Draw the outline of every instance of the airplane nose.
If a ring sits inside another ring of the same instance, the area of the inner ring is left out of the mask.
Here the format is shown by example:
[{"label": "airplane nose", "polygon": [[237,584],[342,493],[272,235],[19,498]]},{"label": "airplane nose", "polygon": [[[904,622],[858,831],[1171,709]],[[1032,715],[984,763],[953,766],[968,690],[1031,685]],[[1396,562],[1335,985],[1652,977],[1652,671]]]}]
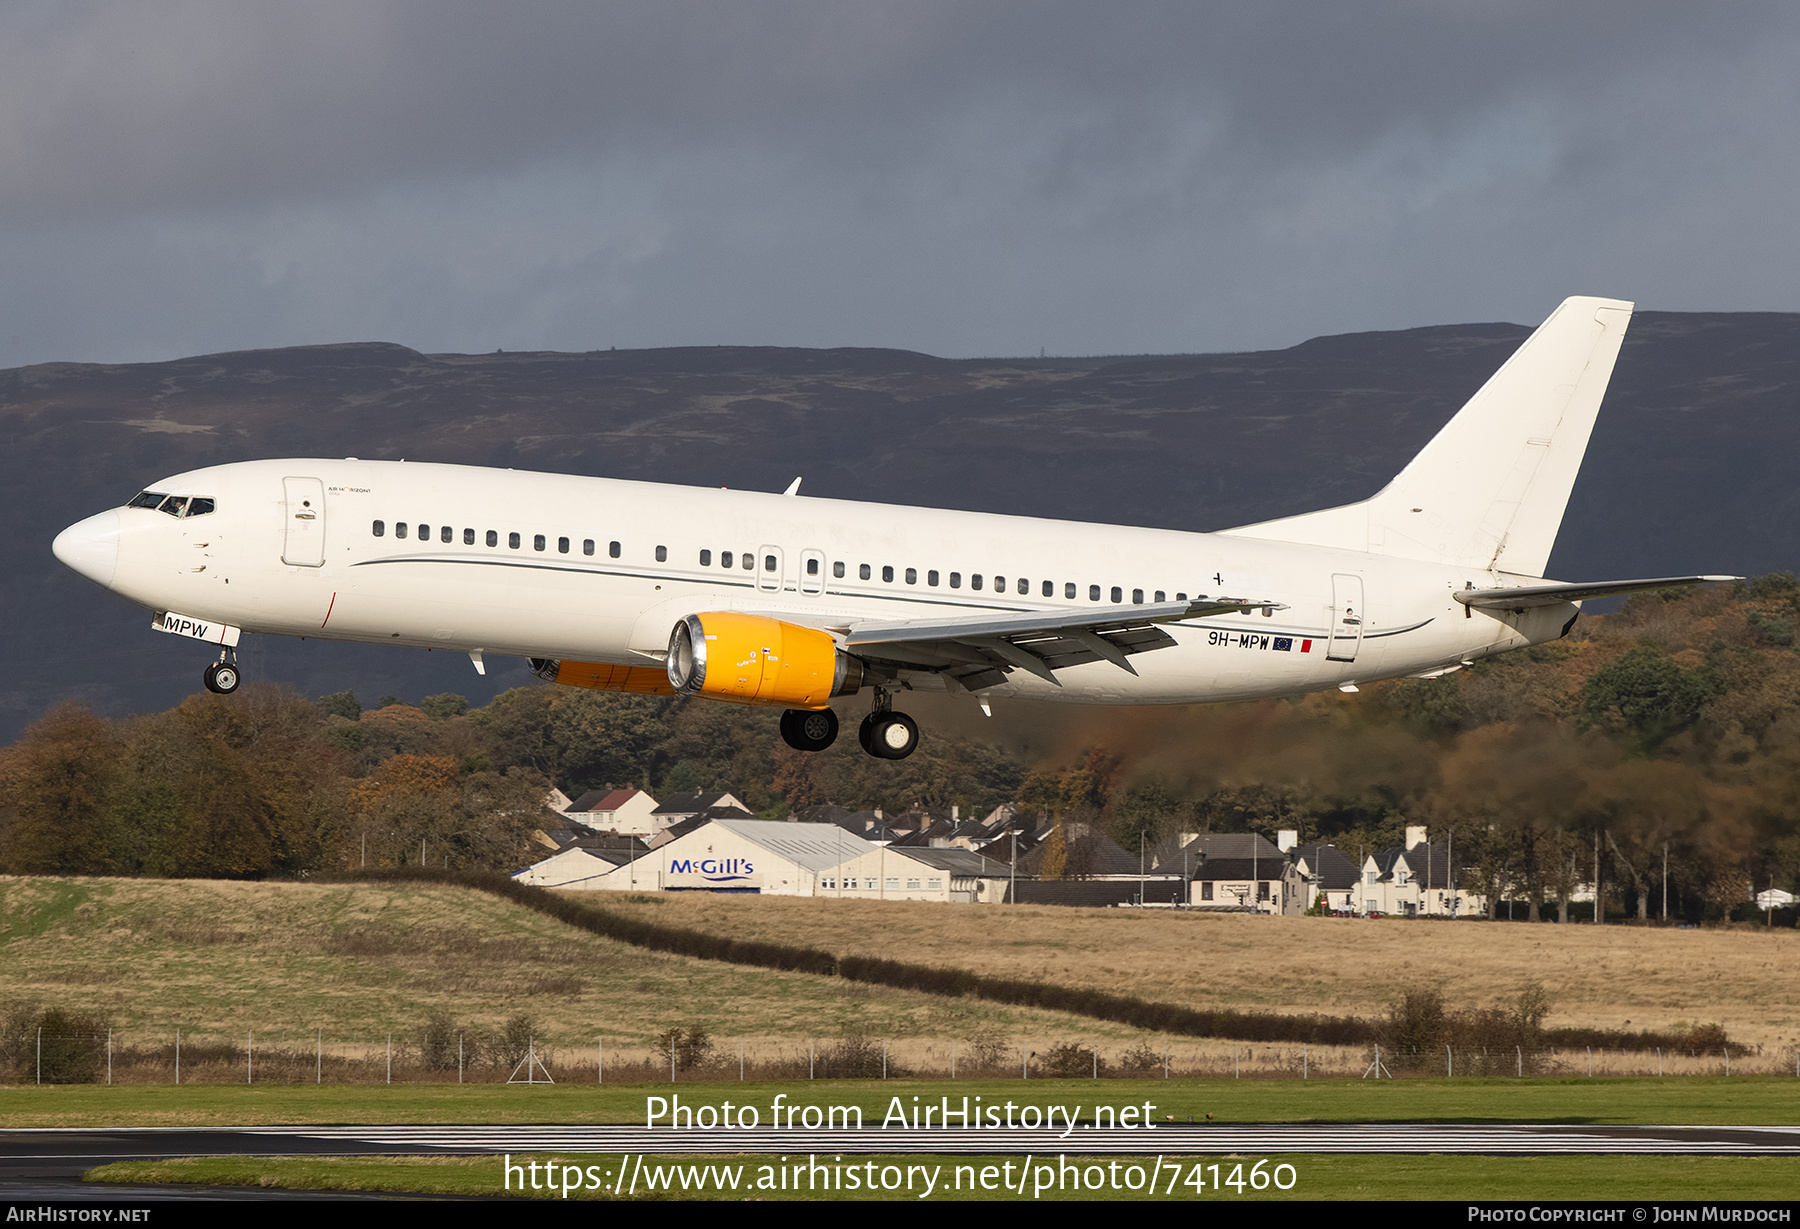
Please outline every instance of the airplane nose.
[{"label": "airplane nose", "polygon": [[105,587],[111,587],[117,565],[119,541],[119,518],[116,511],[107,511],[85,519],[68,527],[55,538],[52,545],[53,552],[60,561],[85,577]]}]

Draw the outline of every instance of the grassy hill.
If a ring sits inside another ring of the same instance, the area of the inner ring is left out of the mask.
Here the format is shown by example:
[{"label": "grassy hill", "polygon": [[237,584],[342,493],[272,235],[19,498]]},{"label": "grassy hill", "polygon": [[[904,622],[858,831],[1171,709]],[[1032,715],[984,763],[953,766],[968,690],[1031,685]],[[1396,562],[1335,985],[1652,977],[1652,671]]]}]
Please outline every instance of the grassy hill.
[{"label": "grassy hill", "polygon": [[1747,926],[1690,930],[1490,923],[1269,917],[1031,906],[980,908],[979,913],[899,902],[717,896],[697,893],[619,897],[606,892],[603,906],[675,925],[757,941],[823,933],[838,952],[958,967],[993,976],[1032,979],[1127,994],[1196,1008],[1378,1016],[1398,993],[1421,985],[1439,987],[1450,1004],[1480,1006],[1513,996],[1526,982],[1542,982],[1554,1006],[1547,1025],[1661,1031],[1687,1024],[1721,1022],[1733,1040],[1774,1053],[1800,1044],[1800,932]]},{"label": "grassy hill", "polygon": [[[496,1034],[517,1014],[532,1018],[537,1042],[574,1064],[591,1063],[598,1035],[618,1062],[643,1060],[664,1030],[704,1028],[735,1058],[738,1041],[746,1042],[751,1062],[803,1059],[808,1040],[825,1045],[846,1037],[890,1038],[908,1055],[988,1038],[1026,1036],[1047,1042],[1103,1036],[1121,1044],[1131,1031],[1061,1015],[659,954],[587,934],[485,893],[450,887],[5,877],[0,886],[0,1009],[32,1002],[107,1017],[121,1047],[172,1047],[174,1030],[182,1028],[192,1079],[203,1046],[241,1046],[252,1029],[259,1048],[300,1053],[310,1079],[316,1030],[323,1030],[327,1054],[360,1059],[381,1051],[391,1031],[409,1063],[428,1013],[439,1009],[472,1034]],[[241,1048],[234,1069],[213,1076],[243,1078]]]}]

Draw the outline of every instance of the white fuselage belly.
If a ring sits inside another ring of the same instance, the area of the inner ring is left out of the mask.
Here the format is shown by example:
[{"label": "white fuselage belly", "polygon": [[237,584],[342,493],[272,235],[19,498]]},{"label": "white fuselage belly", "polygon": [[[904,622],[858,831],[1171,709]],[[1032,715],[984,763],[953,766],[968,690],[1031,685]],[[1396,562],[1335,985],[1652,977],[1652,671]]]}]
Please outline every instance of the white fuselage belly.
[{"label": "white fuselage belly", "polygon": [[[1180,594],[1276,602],[1285,609],[1164,624],[1178,644],[1132,657],[1137,676],[1104,661],[1062,669],[1059,688],[1019,670],[989,693],[1096,703],[1177,703],[1260,697],[1425,672],[1558,636],[1576,611],[1569,603],[1499,617],[1463,608],[1452,592],[1497,583],[1488,572],[1353,552],[1235,537],[436,464],[292,459],[227,465],[178,475],[153,489],[216,499],[216,512],[184,520],[141,508],[122,508],[115,590],[146,607],[214,618],[253,632],[642,666],[660,660],[674,624],[687,614],[718,609],[762,614],[834,630],[865,620],[928,620],[949,615],[1107,607]],[[323,549],[318,567],[284,563],[290,520],[284,478],[319,479],[325,504],[308,530]],[[1360,588],[1360,642],[1343,634],[1344,585],[1333,577],[1353,577]],[[1354,650],[1354,661],[1327,660],[1334,623],[1339,657]],[[905,675],[914,687],[938,684],[928,671]]]}]

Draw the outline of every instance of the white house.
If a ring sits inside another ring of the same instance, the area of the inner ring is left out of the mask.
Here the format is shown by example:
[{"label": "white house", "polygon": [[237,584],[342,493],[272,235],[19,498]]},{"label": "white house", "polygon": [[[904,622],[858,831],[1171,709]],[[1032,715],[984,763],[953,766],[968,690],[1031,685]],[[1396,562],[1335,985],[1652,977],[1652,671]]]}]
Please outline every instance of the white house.
[{"label": "white house", "polygon": [[570,821],[593,830],[648,838],[658,830],[654,817],[657,806],[655,799],[642,790],[629,789],[591,790],[562,812]]}]

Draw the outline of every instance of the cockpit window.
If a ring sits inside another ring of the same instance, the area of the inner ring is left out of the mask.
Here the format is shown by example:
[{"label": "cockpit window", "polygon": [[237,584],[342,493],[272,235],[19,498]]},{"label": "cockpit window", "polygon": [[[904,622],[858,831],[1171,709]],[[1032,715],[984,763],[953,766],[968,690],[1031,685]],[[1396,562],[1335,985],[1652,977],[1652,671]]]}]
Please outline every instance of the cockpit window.
[{"label": "cockpit window", "polygon": [[196,497],[190,500],[186,514],[189,518],[212,513],[215,509],[215,499],[207,497]]},{"label": "cockpit window", "polygon": [[188,502],[188,497],[182,496],[168,496],[158,508],[158,510],[175,517],[182,516]]},{"label": "cockpit window", "polygon": [[128,507],[153,509],[159,506],[166,497],[163,493],[145,491],[140,493],[128,502]]}]

